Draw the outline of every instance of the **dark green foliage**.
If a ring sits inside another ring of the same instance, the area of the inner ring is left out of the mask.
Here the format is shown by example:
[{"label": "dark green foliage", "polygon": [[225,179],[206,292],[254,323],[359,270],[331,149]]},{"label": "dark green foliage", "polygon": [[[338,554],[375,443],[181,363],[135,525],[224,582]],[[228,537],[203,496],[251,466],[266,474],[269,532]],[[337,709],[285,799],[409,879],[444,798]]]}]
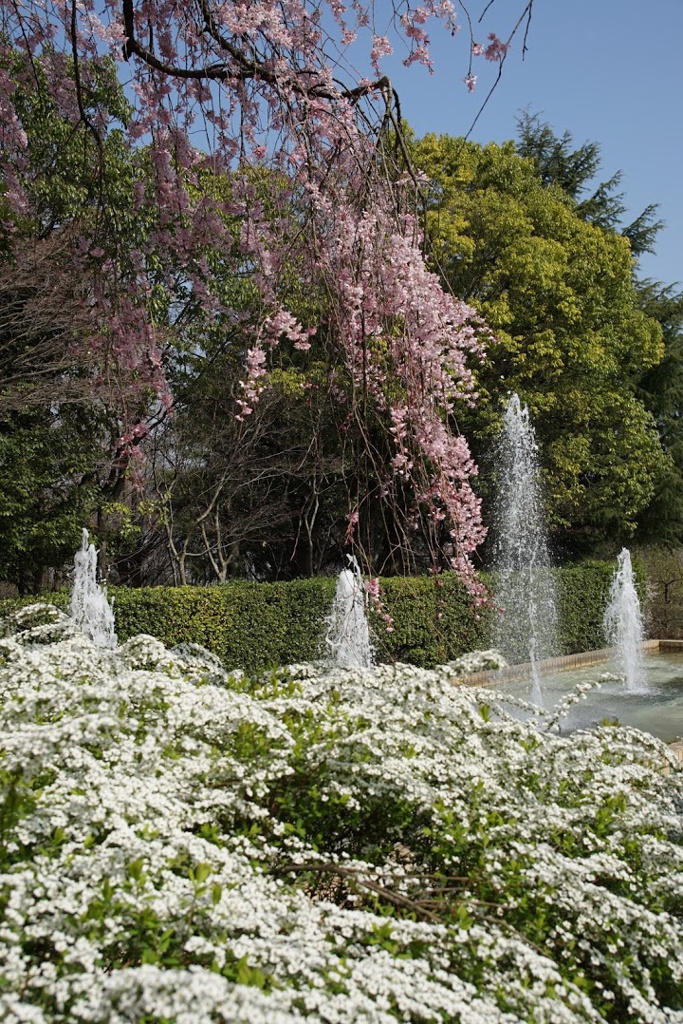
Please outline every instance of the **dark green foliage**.
[{"label": "dark green foliage", "polygon": [[[85,524],[97,523],[101,540],[111,549],[119,539],[107,528],[107,506],[118,501],[128,488],[125,457],[115,441],[124,433],[122,390],[129,419],[142,414],[149,394],[136,377],[134,387],[122,377],[108,333],[103,330],[105,299],[121,289],[128,259],[136,249],[145,221],[133,201],[134,184],[145,174],[127,148],[121,130],[129,116],[128,103],[110,60],[98,59],[81,63],[83,116],[74,124],[62,115],[51,98],[47,72],[34,54],[29,58],[22,51],[3,55],[0,71],[11,76],[16,85],[12,100],[26,133],[26,150],[21,154],[23,183],[28,201],[22,217],[1,209],[0,226],[0,579],[26,593],[49,589],[62,583]],[[102,128],[99,145],[87,117]]]},{"label": "dark green foliage", "polygon": [[393,577],[382,580],[383,602],[393,621],[393,632],[387,632],[385,625],[375,612],[372,616],[376,648],[379,660],[405,662],[423,667],[431,667],[455,658],[466,652],[488,646],[490,609],[476,609],[472,607],[472,600],[459,578],[452,572],[434,577]]},{"label": "dark green foliage", "polygon": [[[609,591],[616,569],[616,563],[604,561],[586,561],[553,570],[558,612],[558,655],[566,655],[601,649],[606,646],[603,624],[604,613],[609,602]],[[634,560],[634,569],[640,594],[641,604],[645,602],[645,572],[642,563]],[[485,581],[495,591],[495,582],[492,576]]]},{"label": "dark green foliage", "polygon": [[0,422],[0,560],[3,581],[14,583],[22,593],[31,593],[44,588],[47,567],[68,564],[80,542],[82,524],[89,520],[97,501],[96,475],[101,454],[87,429],[95,418],[68,406],[60,420],[52,422],[39,411],[13,414]]},{"label": "dark green foliage", "polygon": [[675,547],[683,541],[683,292],[676,286],[666,286],[658,282],[646,280],[638,283],[638,292],[642,308],[646,314],[660,322],[663,331],[664,359],[643,374],[638,383],[639,397],[654,418],[667,460],[655,482],[655,492],[651,502],[639,518],[637,540],[642,543]]},{"label": "dark green foliage", "polygon": [[198,643],[218,655],[229,668],[240,667],[252,672],[274,664],[296,663],[319,657],[320,639],[324,632],[324,620],[330,606],[335,585],[333,578],[319,578],[281,583],[232,582],[221,586],[164,588],[113,589],[117,634],[121,642],[139,633],[149,633],[172,647],[182,643]]}]

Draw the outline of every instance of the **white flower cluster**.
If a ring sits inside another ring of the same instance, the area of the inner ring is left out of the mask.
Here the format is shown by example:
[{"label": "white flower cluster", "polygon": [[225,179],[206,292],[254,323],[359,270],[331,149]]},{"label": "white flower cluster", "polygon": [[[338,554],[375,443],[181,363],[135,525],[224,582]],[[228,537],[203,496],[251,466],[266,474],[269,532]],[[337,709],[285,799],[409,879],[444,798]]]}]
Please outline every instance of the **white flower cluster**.
[{"label": "white flower cluster", "polygon": [[500,670],[508,667],[508,663],[500,652],[494,649],[471,651],[447,663],[449,667],[455,675],[470,675],[480,672],[487,671]]},{"label": "white flower cluster", "polygon": [[139,1022],[281,1024],[302,1020],[366,1024],[402,1021],[510,1024],[517,1021],[683,1023],[683,776],[661,743],[634,730],[612,728],[560,737],[488,710],[490,694],[452,687],[450,670],[427,671],[403,665],[329,671],[313,665],[291,666],[253,679],[223,670],[215,658],[195,648],[172,652],[151,637],[137,637],[113,651],[99,649],[73,631],[62,615],[32,610],[0,639],[0,1020],[30,1024],[131,1024]]}]

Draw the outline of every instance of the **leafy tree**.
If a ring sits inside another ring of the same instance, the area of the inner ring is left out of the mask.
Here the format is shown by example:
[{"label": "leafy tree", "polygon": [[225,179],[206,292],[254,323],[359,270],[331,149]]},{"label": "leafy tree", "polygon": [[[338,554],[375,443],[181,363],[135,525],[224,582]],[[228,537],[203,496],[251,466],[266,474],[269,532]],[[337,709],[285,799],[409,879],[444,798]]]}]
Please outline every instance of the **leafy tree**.
[{"label": "leafy tree", "polygon": [[[652,368],[645,367],[636,391],[644,406],[653,414],[667,459],[656,478],[654,498],[639,517],[638,537],[644,541],[669,544],[683,541],[683,444],[680,425],[683,391],[681,339],[683,297],[674,287],[648,280],[640,280],[636,264],[634,271],[638,300],[645,313],[660,324],[663,332],[664,358]],[[533,160],[539,179],[547,186],[558,185],[574,200],[576,213],[592,223],[622,234],[628,241],[634,256],[653,251],[656,237],[664,222],[656,217],[658,206],[651,204],[628,226],[621,224],[625,208],[622,194],[616,192],[622,178],[619,172],[600,185],[589,195],[601,165],[600,146],[594,142],[584,144],[576,148],[571,134],[566,132],[560,137],[536,115],[525,113],[519,118],[517,149],[520,154]]]},{"label": "leafy tree", "polygon": [[638,540],[671,546],[683,542],[683,293],[674,286],[667,286],[651,281],[639,281],[637,287],[642,309],[662,326],[664,345],[664,358],[644,374],[638,382],[638,395],[654,417],[662,444],[668,459],[656,481],[655,493],[651,502],[639,517]]},{"label": "leafy tree", "polygon": [[[455,13],[451,3],[397,4],[389,10],[389,36],[374,28],[375,5],[286,1],[276,5],[226,5],[207,0],[180,7],[158,1],[112,0],[95,13],[90,1],[59,6],[1,0],[4,60],[17,48],[28,57],[21,86],[31,84],[33,63],[39,59],[50,103],[78,138],[96,149],[101,178],[106,177],[108,125],[88,102],[89,67],[108,55],[122,80],[130,81],[133,113],[121,136],[124,149],[135,155],[144,143],[148,174],[133,187],[131,208],[134,227],[151,210],[154,229],[131,240],[126,273],[98,292],[92,315],[127,379],[166,396],[159,339],[147,305],[157,286],[171,292],[182,277],[207,311],[227,316],[207,249],[216,250],[238,276],[245,261],[258,294],[248,311],[239,310],[243,338],[240,413],[249,417],[271,381],[280,345],[317,356],[315,340],[325,349],[329,369],[336,368],[361,444],[353,458],[382,468],[383,481],[372,493],[397,507],[412,504],[414,518],[425,523],[451,565],[475,586],[470,558],[482,535],[479,506],[470,484],[475,468],[465,441],[444,422],[472,387],[466,356],[479,350],[481,327],[467,306],[444,291],[423,260],[422,237],[415,215],[416,178],[405,175],[392,143],[400,136],[400,112],[393,89],[379,64],[394,42],[407,47],[407,62],[429,63],[429,22],[441,22],[454,33]],[[0,162],[9,202],[17,216],[33,201],[23,165],[26,131],[12,76],[0,76],[0,101],[7,112]],[[257,183],[242,173],[228,195],[205,188],[204,177],[266,166],[288,184],[264,204]],[[321,318],[303,317],[281,284],[294,266],[303,290],[326,296]],[[501,61],[515,32],[529,22],[532,1],[522,2],[505,41],[492,34],[486,47],[475,47],[485,60]],[[88,226],[75,267],[85,274],[100,248]],[[345,57],[357,35],[371,44],[357,60]],[[465,62],[470,85],[474,41],[470,36]],[[235,259],[234,216],[240,219],[238,254]],[[352,500],[346,514],[362,516]],[[124,414],[135,425],[138,408]]]},{"label": "leafy tree", "polygon": [[348,524],[343,451],[344,442],[333,422],[336,403],[329,399],[324,365],[318,365],[318,387],[313,367],[304,376],[293,368],[272,373],[270,385],[248,418],[237,420],[233,410],[239,391],[239,369],[226,353],[214,352],[199,363],[185,383],[176,385],[176,411],[149,441],[154,501],[153,532],[164,537],[168,560],[166,575],[176,582],[224,582],[228,577],[249,575],[264,580],[316,574],[340,563]]},{"label": "leafy tree", "polygon": [[65,581],[61,574],[50,576],[48,570],[73,561],[73,555],[79,544],[82,525],[89,521],[101,498],[98,482],[100,451],[93,447],[87,434],[90,422],[72,407],[67,407],[59,420],[51,421],[39,411],[15,413],[9,420],[0,421],[0,564],[3,581],[16,584],[21,593],[34,593]]},{"label": "leafy tree", "polygon": [[[70,563],[84,524],[102,526],[101,540],[109,532],[104,508],[124,490],[128,457],[119,441],[128,417],[139,416],[150,397],[120,361],[96,312],[102,295],[115,290],[124,265],[122,240],[130,223],[135,168],[122,145],[120,132],[112,127],[98,146],[85,124],[79,130],[61,116],[51,100],[41,62],[15,51],[5,58],[14,85],[13,102],[25,130],[22,164],[25,205],[19,210],[5,209],[3,245],[0,249],[0,517],[0,567],[2,578],[27,591],[61,581],[61,566]],[[109,127],[126,117],[127,106],[108,61],[88,65],[81,73],[85,114]],[[125,382],[129,415],[122,415],[120,388]],[[82,251],[85,237],[90,239],[87,254]],[[29,66],[34,89],[25,78]]]},{"label": "leafy tree", "polygon": [[[260,390],[247,415],[234,416],[244,398],[244,351],[249,345],[246,323],[259,299],[248,263],[235,275],[235,262],[207,252],[213,264],[213,292],[220,290],[221,310],[208,313],[190,282],[167,311],[176,343],[167,369],[175,397],[174,412],[146,444],[153,470],[151,542],[163,535],[174,581],[220,582],[232,575],[254,574],[259,578],[281,578],[337,570],[351,541],[379,572],[403,572],[432,567],[439,544],[439,520],[412,508],[410,489],[393,488],[392,463],[396,453],[387,430],[386,407],[406,396],[398,373],[388,383],[361,390],[338,356],[333,325],[320,326],[303,349],[293,340],[280,340],[259,383]],[[324,321],[327,297],[322,289],[306,288],[296,267],[287,265],[279,285],[301,322]],[[265,203],[278,189],[278,179],[270,174],[261,174]],[[180,306],[183,312],[172,321],[174,308]],[[226,177],[224,188],[236,186]]]},{"label": "leafy tree", "polygon": [[[652,417],[638,396],[636,387],[644,369],[660,362],[663,352],[660,326],[643,312],[632,278],[632,257],[628,240],[579,216],[574,198],[556,184],[544,185],[532,160],[520,157],[512,143],[484,147],[453,138],[428,136],[415,146],[415,159],[434,185],[428,215],[435,264],[452,290],[474,306],[491,326],[498,340],[488,348],[488,361],[476,374],[479,397],[477,410],[458,420],[472,439],[477,460],[490,458],[499,428],[501,405],[507,394],[515,390],[530,408],[543,456],[549,519],[557,543],[564,552],[577,552],[631,534],[641,511],[648,505],[665,460]],[[491,472],[483,480],[484,491],[491,492]]]}]

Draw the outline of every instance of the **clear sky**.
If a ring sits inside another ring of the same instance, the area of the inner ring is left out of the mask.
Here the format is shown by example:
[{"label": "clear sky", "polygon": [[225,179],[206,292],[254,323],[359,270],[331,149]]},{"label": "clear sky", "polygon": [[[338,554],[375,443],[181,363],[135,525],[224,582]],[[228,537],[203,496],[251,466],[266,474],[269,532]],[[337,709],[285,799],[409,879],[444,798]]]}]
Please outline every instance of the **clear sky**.
[{"label": "clear sky", "polygon": [[[470,137],[482,143],[514,138],[516,114],[525,108],[550,123],[558,135],[569,129],[577,143],[596,141],[601,144],[604,180],[620,169],[629,223],[650,203],[660,203],[659,215],[667,224],[658,237],[655,256],[643,256],[641,273],[669,284],[683,281],[683,0],[535,0],[526,58],[521,60],[521,36],[516,38],[504,66],[502,78]],[[467,41],[465,28],[454,38],[434,32],[431,38],[436,70],[433,76],[419,66],[404,70],[397,59],[384,64],[400,93],[404,116],[420,136],[428,132],[461,135],[467,132],[493,80],[495,68],[480,57],[474,62],[479,78],[475,92],[469,95],[462,81],[466,66]],[[512,17],[523,8],[522,0],[496,0],[481,29],[475,28],[475,37],[484,42],[490,30],[504,38]],[[485,4],[471,2],[473,14]]]}]

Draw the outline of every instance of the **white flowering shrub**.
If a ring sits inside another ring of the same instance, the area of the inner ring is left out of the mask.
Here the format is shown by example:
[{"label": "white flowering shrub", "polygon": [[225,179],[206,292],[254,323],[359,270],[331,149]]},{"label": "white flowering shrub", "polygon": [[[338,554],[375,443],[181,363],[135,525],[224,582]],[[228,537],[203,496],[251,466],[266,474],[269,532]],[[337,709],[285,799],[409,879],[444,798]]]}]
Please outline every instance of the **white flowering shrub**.
[{"label": "white flowering shrub", "polygon": [[501,670],[508,667],[508,663],[502,654],[496,649],[470,651],[447,663],[452,672],[456,675],[469,675],[485,671]]},{"label": "white flowering shrub", "polygon": [[51,642],[27,628],[0,639],[0,1021],[202,1024],[206,1022],[462,1022],[466,1024],[683,1021],[683,777],[664,745],[632,729],[608,728],[563,737],[507,716],[494,694],[452,687],[449,673],[403,666],[326,672],[312,665],[283,668],[257,678],[223,671],[216,660],[194,648],[172,653],[151,637],[137,637],[114,651],[98,649],[50,612]]}]

